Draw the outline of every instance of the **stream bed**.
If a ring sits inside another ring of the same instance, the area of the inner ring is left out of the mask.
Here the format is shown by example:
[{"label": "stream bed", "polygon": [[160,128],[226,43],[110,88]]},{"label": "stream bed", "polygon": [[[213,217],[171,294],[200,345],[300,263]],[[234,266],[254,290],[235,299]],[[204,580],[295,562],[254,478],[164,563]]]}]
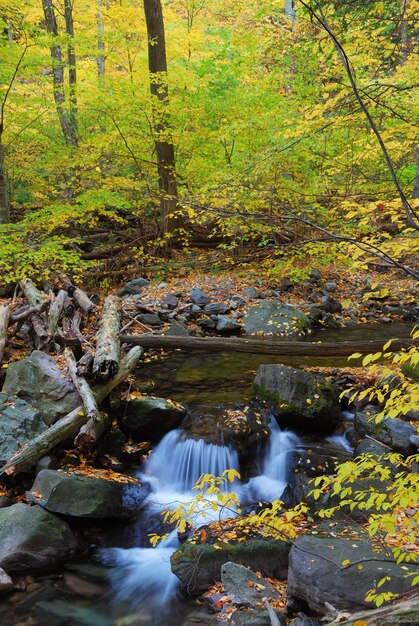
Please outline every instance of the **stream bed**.
[{"label": "stream bed", "polygon": [[[186,439],[182,430],[172,430],[160,441],[145,464],[134,473],[152,489],[135,523],[106,522],[107,530],[91,523],[90,535],[94,538],[84,557],[66,565],[62,572],[49,574],[36,580],[32,595],[22,592],[18,602],[4,602],[0,615],[0,626],[121,626],[191,626],[195,624],[214,624],[206,609],[196,618],[196,603],[181,596],[178,578],[170,570],[170,556],[180,543],[174,530],[154,548],[150,547],[149,533],[163,533],[159,512],[168,507],[190,501],[193,497],[193,485],[202,473],[221,475],[225,469],[240,469],[237,452],[228,447],[206,443],[202,440]],[[144,362],[137,368],[137,384],[142,390],[190,405],[199,410],[237,402],[246,403],[253,397],[252,382],[259,365],[267,362],[295,366],[324,366],[341,367],[348,364],[347,357],[269,357],[265,355],[220,353],[214,354],[176,352]],[[328,442],[298,437],[295,433],[281,430],[273,418],[269,420],[270,439],[251,477],[243,484],[236,480],[233,487],[244,505],[257,501],[270,501],[279,497],[286,487],[290,456],[293,451],[324,445],[334,447],[349,458],[351,447],[342,435],[329,438]],[[310,340],[351,341],[380,338],[384,342],[391,337],[408,338],[411,324],[393,324],[322,332],[310,336]],[[212,518],[207,516],[200,521],[207,524]],[[213,519],[218,519],[220,511],[216,508]]]}]

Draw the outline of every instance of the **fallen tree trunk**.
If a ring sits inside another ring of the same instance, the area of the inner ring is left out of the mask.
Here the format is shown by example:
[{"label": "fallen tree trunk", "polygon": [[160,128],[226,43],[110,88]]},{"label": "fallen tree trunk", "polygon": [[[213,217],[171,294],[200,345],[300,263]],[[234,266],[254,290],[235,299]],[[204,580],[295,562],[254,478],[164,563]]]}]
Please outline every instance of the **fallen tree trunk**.
[{"label": "fallen tree trunk", "polygon": [[97,406],[94,395],[88,383],[84,377],[78,375],[76,362],[73,354],[71,350],[66,347],[64,354],[69,370],[72,381],[80,395],[83,403],[85,415],[88,421],[82,426],[74,442],[77,448],[91,449],[109,424],[110,420],[106,414],[101,414]]},{"label": "fallen tree trunk", "polygon": [[0,363],[1,363],[3,356],[4,349],[7,341],[7,331],[10,313],[10,305],[7,303],[0,305]]},{"label": "fallen tree trunk", "polygon": [[57,295],[51,303],[48,314],[47,327],[47,333],[50,338],[54,336],[57,328],[59,319],[64,307],[65,302],[68,297],[67,291],[60,290]]},{"label": "fallen tree trunk", "polygon": [[68,277],[64,275],[60,275],[60,280],[64,287],[67,292],[71,295],[78,305],[82,310],[87,315],[95,310],[96,306],[90,299],[84,291],[74,285]]},{"label": "fallen tree trunk", "polygon": [[331,622],[324,626],[355,626],[363,624],[370,626],[412,626],[419,623],[419,591],[413,591],[391,604],[375,609],[367,610],[355,613],[346,619],[339,618]]},{"label": "fallen tree trunk", "polygon": [[34,314],[37,313],[42,313],[47,307],[48,303],[46,301],[41,304],[35,306],[27,305],[16,310],[10,314],[8,325],[11,326],[16,323],[22,323]]},{"label": "fallen tree trunk", "polygon": [[[30,442],[25,447],[10,458],[6,465],[0,469],[0,475],[4,473],[14,475],[30,467],[57,445],[68,438],[74,437],[80,428],[86,421],[86,416],[82,406],[78,406],[72,411]],[[97,387],[93,390],[96,401],[98,405],[126,378],[137,363],[143,351],[141,347],[133,347],[121,361],[117,375],[106,383]]]},{"label": "fallen tree trunk", "polygon": [[96,337],[96,352],[93,364],[93,374],[96,380],[106,381],[118,371],[120,352],[120,341],[119,336],[121,317],[121,300],[116,296],[111,295],[106,298],[104,302],[98,331]]},{"label": "fallen tree trunk", "polygon": [[[214,352],[238,352],[258,354],[293,356],[348,356],[356,352],[364,354],[381,350],[385,340],[376,340],[357,342],[322,342],[292,341],[278,340],[272,337],[251,338],[199,337],[168,336],[160,335],[142,334],[144,335],[121,335],[120,339],[122,343],[140,345],[145,348],[181,349]],[[395,351],[413,344],[410,339],[404,340],[394,340],[391,345],[391,350]],[[415,345],[419,345],[419,341],[415,341]]]},{"label": "fallen tree trunk", "polygon": [[[45,315],[35,311],[31,316],[30,320],[35,334],[35,346],[39,349],[43,349],[48,342],[48,334],[46,328]],[[44,293],[38,290],[31,279],[22,279],[20,282],[20,286],[28,302],[32,307],[45,305],[45,302],[48,301]]]},{"label": "fallen tree trunk", "polygon": [[44,293],[38,290],[35,286],[32,280],[28,279],[22,279],[20,282],[20,286],[26,298],[30,305],[34,306],[38,305],[42,305],[47,299]]}]

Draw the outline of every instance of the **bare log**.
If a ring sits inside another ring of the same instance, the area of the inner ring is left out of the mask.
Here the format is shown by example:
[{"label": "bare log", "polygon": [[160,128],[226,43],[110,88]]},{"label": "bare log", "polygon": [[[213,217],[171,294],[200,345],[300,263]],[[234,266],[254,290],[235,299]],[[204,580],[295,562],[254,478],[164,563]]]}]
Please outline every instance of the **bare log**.
[{"label": "bare log", "polygon": [[46,309],[48,305],[47,300],[41,304],[33,306],[27,305],[21,307],[10,314],[8,325],[10,326],[16,323],[22,323],[36,313],[42,313]]},{"label": "bare log", "polygon": [[82,399],[85,414],[88,420],[82,427],[75,439],[75,443],[76,447],[81,448],[91,449],[109,424],[110,420],[106,414],[101,414],[98,408],[92,391],[88,383],[84,377],[78,375],[76,362],[73,354],[70,349],[66,348],[64,354],[69,370],[71,378]]},{"label": "bare log", "polygon": [[[32,466],[39,459],[60,443],[68,438],[74,437],[87,419],[82,406],[78,406],[72,411],[41,434],[35,438],[22,449],[10,458],[6,465],[0,469],[0,475],[4,473],[14,475]],[[137,363],[143,351],[141,347],[134,347],[129,351],[125,357],[121,360],[119,370],[115,377],[104,384],[98,386],[93,390],[96,401],[98,405],[126,378]]]},{"label": "bare log", "polygon": [[0,364],[3,357],[4,350],[7,340],[7,331],[10,313],[10,305],[7,303],[5,303],[0,306]]},{"label": "bare log", "polygon": [[119,337],[121,318],[121,300],[117,296],[111,295],[106,298],[103,305],[102,314],[98,331],[96,338],[96,352],[93,365],[93,373],[96,379],[104,381],[108,379],[118,371],[118,367],[120,354],[120,342]]},{"label": "bare log", "polygon": [[59,319],[64,307],[65,302],[68,297],[67,291],[60,290],[55,298],[53,299],[49,308],[47,324],[47,332],[49,337],[53,337],[57,329]]},{"label": "bare log", "polygon": [[377,609],[364,610],[353,614],[345,620],[339,617],[331,622],[324,626],[356,626],[356,624],[368,624],[368,626],[405,626],[419,623],[419,592],[416,590],[409,593],[392,603],[381,607]]},{"label": "bare log", "polygon": [[[145,348],[181,349],[214,352],[237,352],[272,355],[300,356],[348,356],[356,352],[364,354],[381,350],[384,340],[375,340],[356,342],[317,342],[280,340],[273,337],[248,338],[200,337],[184,337],[145,334],[141,335],[120,335],[121,343],[140,345]],[[404,347],[408,347],[414,344],[419,346],[419,341],[404,340],[394,340],[391,345],[392,351],[396,351]]]},{"label": "bare log", "polygon": [[89,347],[80,359],[77,364],[77,372],[79,376],[84,376],[89,373],[92,364],[94,359],[94,357],[91,349]]},{"label": "bare log", "polygon": [[60,275],[60,279],[65,289],[74,299],[78,305],[82,310],[85,314],[89,314],[95,310],[96,306],[90,299],[84,291],[74,285],[68,277],[64,275]]},{"label": "bare log", "polygon": [[20,286],[26,298],[30,305],[34,306],[43,304],[46,300],[46,295],[42,292],[37,289],[34,284],[32,280],[28,279],[22,279],[20,282]]}]

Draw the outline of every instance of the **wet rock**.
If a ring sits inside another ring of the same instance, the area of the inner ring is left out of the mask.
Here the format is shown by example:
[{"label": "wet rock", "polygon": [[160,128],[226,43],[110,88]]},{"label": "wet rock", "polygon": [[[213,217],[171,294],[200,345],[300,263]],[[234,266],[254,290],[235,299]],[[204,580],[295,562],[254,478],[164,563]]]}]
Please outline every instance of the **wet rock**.
[{"label": "wet rock", "polygon": [[28,358],[9,364],[4,384],[3,391],[19,397],[41,412],[43,421],[48,425],[53,424],[58,419],[70,412],[81,403],[79,395],[71,381],[66,379],[55,360],[51,356],[39,351],[34,351]]},{"label": "wet rock", "polygon": [[336,290],[337,288],[337,283],[332,281],[325,283],[325,288],[327,292],[331,292]]},{"label": "wet rock", "polygon": [[365,438],[360,441],[357,445],[354,450],[354,459],[355,459],[364,454],[369,454],[375,457],[381,458],[382,456],[390,453],[391,451],[388,446],[386,446],[370,438]]},{"label": "wet rock", "polygon": [[183,544],[171,557],[172,571],[179,577],[183,589],[190,595],[199,595],[221,578],[221,566],[229,561],[251,567],[255,570],[261,572],[263,576],[282,579],[286,577],[288,557],[290,546],[288,542],[267,538],[256,538],[241,542],[217,543],[218,550],[211,544],[193,543],[193,538]]},{"label": "wet rock", "polygon": [[240,308],[247,305],[247,300],[241,296],[237,295],[236,295],[232,297],[232,301],[236,303],[239,308]]},{"label": "wet rock", "polygon": [[169,295],[164,297],[161,301],[163,305],[164,305],[168,308],[173,310],[174,308],[175,310],[178,305],[178,298],[173,295]]},{"label": "wet rock", "polygon": [[322,377],[303,370],[281,365],[269,364],[259,366],[254,384],[255,389],[258,394],[272,403],[274,414],[280,423],[286,426],[310,428],[318,432],[329,432],[338,421],[341,414],[337,389],[328,381]]},{"label": "wet rock", "polygon": [[369,540],[358,536],[358,527],[354,526],[352,532],[345,523],[342,527],[347,536],[334,536],[339,532],[334,524],[333,533],[325,531],[317,535],[304,534],[295,540],[289,556],[288,587],[288,595],[306,601],[311,609],[326,614],[325,601],[340,610],[354,610],[375,607],[374,603],[365,600],[368,591],[374,587],[378,581],[386,576],[391,577],[380,588],[382,592],[407,593],[411,588],[409,573],[417,572],[417,565],[409,564],[396,564],[391,550],[386,550]]},{"label": "wet rock", "polygon": [[12,501],[9,497],[5,496],[0,496],[0,509],[3,508],[8,507],[12,505]]},{"label": "wet rock", "polygon": [[369,435],[398,452],[400,452],[406,456],[414,452],[414,447],[410,440],[410,436],[418,434],[415,427],[399,418],[383,418],[378,424],[372,416],[367,413],[361,412],[355,413],[354,424],[356,431],[363,436]]},{"label": "wet rock", "polygon": [[311,326],[310,322],[307,316],[292,306],[284,303],[278,300],[266,300],[249,309],[244,317],[244,324],[243,328],[246,334],[253,334],[262,333],[276,335],[292,335],[305,333]]},{"label": "wet rock", "polygon": [[190,294],[190,298],[193,303],[201,307],[206,305],[209,303],[211,298],[201,289],[197,287],[194,287],[191,292]]},{"label": "wet rock", "polygon": [[227,317],[223,315],[218,315],[217,317],[216,330],[221,333],[229,333],[236,332],[240,331],[241,327],[240,323],[235,319],[231,317]]},{"label": "wet rock", "polygon": [[255,608],[262,598],[279,598],[280,594],[269,582],[257,576],[252,570],[248,569],[242,565],[235,563],[229,561],[221,566],[221,581],[226,595],[234,595],[234,604]]},{"label": "wet rock", "polygon": [[212,303],[205,306],[203,312],[207,315],[223,315],[229,312],[230,308],[222,302],[214,302],[216,303]]},{"label": "wet rock", "polygon": [[252,299],[252,300],[261,298],[261,295],[259,291],[252,287],[253,288],[248,288],[244,290],[244,293],[247,298]]},{"label": "wet rock", "polygon": [[136,441],[157,441],[166,433],[180,425],[186,413],[186,409],[180,404],[169,399],[160,398],[152,396],[140,396],[131,393],[125,406],[121,422],[121,429]]},{"label": "wet rock", "polygon": [[111,622],[108,615],[105,615],[94,608],[86,606],[81,606],[77,604],[73,604],[68,600],[56,600],[45,602],[38,602],[36,605],[36,614],[43,626],[111,626]]},{"label": "wet rock", "polygon": [[297,617],[290,622],[289,626],[318,626],[318,622],[313,620],[312,618],[308,616],[304,613],[300,612],[301,613],[298,613]]},{"label": "wet rock", "polygon": [[159,315],[152,313],[144,313],[137,316],[139,321],[148,326],[151,326],[158,327],[162,325],[162,321],[159,316]]},{"label": "wet rock", "polygon": [[170,328],[163,333],[164,335],[171,336],[189,336],[189,332],[187,328],[183,325],[176,321],[172,321]]},{"label": "wet rock", "polygon": [[121,475],[121,481],[105,478],[51,470],[43,470],[37,476],[31,490],[28,494],[29,499],[54,513],[84,518],[129,518],[134,514],[150,491],[149,486],[138,483],[125,483],[125,477]]},{"label": "wet rock", "polygon": [[342,305],[339,301],[335,299],[330,296],[326,296],[321,303],[317,305],[317,309],[318,308],[327,313],[333,314],[342,312]]},{"label": "wet rock", "polygon": [[0,569],[0,594],[5,593],[12,590],[13,588],[13,582],[9,575],[1,568]]},{"label": "wet rock", "polygon": [[[271,626],[272,622],[266,609],[258,609],[250,611],[238,611],[234,613],[228,623],[232,626]],[[286,626],[287,622],[285,617],[279,610],[274,610],[275,613],[279,622],[279,626]]]},{"label": "wet rock", "polygon": [[77,548],[77,542],[67,523],[39,506],[34,506],[18,503],[4,509],[0,509],[0,566],[8,572],[28,572],[54,566],[73,555]]},{"label": "wet rock", "polygon": [[215,321],[211,319],[202,319],[197,322],[197,325],[204,330],[214,330],[216,327],[216,321]]},{"label": "wet rock", "polygon": [[21,448],[20,444],[25,445],[35,437],[45,431],[47,427],[42,420],[41,412],[29,404],[24,400],[4,393],[0,393],[0,465],[5,464],[9,458]]}]

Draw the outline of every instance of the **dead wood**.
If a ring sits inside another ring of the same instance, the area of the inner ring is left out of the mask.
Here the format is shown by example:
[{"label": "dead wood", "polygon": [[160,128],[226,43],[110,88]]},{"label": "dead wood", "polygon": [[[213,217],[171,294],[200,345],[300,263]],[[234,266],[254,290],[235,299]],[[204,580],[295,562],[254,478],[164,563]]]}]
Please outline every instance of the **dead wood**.
[{"label": "dead wood", "polygon": [[[375,340],[355,342],[317,342],[280,340],[273,337],[250,338],[224,337],[184,337],[145,334],[141,335],[121,335],[120,339],[122,343],[137,345],[147,348],[179,349],[215,352],[237,352],[272,355],[301,356],[348,356],[356,352],[364,354],[381,350],[384,340]],[[393,340],[391,347],[393,351],[412,345],[412,340]],[[419,341],[414,341],[415,345],[419,345]]]},{"label": "dead wood", "polygon": [[[79,429],[86,421],[86,417],[83,406],[78,406],[72,411],[48,429],[36,437],[22,449],[10,458],[6,465],[0,469],[0,475],[4,473],[13,475],[31,467],[40,458],[46,454],[56,446],[66,439],[75,437]],[[128,376],[137,363],[143,351],[141,347],[134,347],[129,351],[125,357],[121,360],[119,370],[115,377],[104,384],[98,386],[93,390],[95,399],[98,405]]]},{"label": "dead wood", "polygon": [[84,291],[74,285],[68,277],[64,275],[60,275],[60,280],[66,291],[71,295],[83,312],[87,315],[95,310],[96,306],[90,299]]},{"label": "dead wood", "polygon": [[64,290],[60,290],[57,295],[54,299],[51,298],[51,302],[48,313],[47,326],[47,332],[49,337],[53,337],[56,332],[59,320],[64,307],[65,302],[68,297],[68,293]]},{"label": "dead wood", "polygon": [[112,376],[117,372],[118,368],[120,353],[120,342],[119,337],[121,318],[121,300],[117,296],[111,295],[106,298],[103,305],[99,327],[96,338],[96,352],[93,364],[93,374],[96,379],[102,381],[106,380]]},{"label": "dead wood", "polygon": [[7,340],[7,331],[10,314],[10,305],[7,303],[5,303],[0,306],[0,364],[3,357],[4,350]]}]

